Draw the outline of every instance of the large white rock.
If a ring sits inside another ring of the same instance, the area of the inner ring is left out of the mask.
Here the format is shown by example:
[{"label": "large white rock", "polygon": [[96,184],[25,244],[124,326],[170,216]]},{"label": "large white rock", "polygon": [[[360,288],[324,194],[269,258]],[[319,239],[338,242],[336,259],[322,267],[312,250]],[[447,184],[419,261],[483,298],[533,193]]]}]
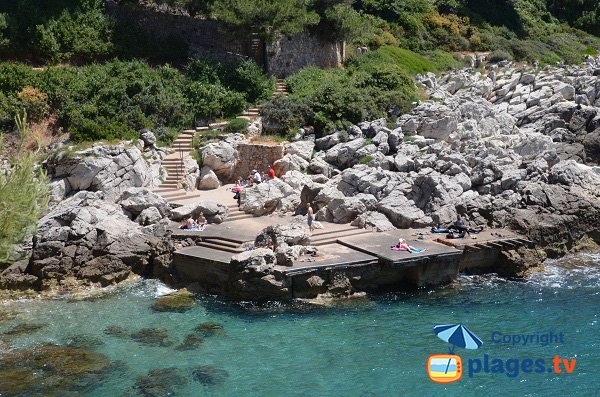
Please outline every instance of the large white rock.
[{"label": "large white rock", "polygon": [[308,162],[311,160],[314,147],[315,149],[315,142],[308,140],[302,140],[289,144],[285,146],[286,153],[289,154],[297,155]]},{"label": "large white rock", "polygon": [[294,154],[286,154],[284,157],[278,160],[273,164],[273,168],[276,174],[281,176],[285,174],[290,171],[302,171],[306,170],[309,164],[305,159],[298,155]]},{"label": "large white rock", "polygon": [[216,189],[221,186],[221,184],[217,176],[209,166],[203,166],[200,172],[200,176],[198,179],[198,189],[203,190],[209,190]]},{"label": "large white rock", "polygon": [[154,187],[155,177],[149,164],[143,157],[139,149],[125,144],[104,146],[96,145],[91,148],[79,151],[72,154],[65,152],[59,152],[48,159],[45,163],[50,177],[54,179],[66,178],[71,191],[101,191],[109,198],[114,199],[118,198],[121,192],[131,187]]},{"label": "large white rock", "polygon": [[294,211],[300,202],[300,191],[293,188],[282,180],[277,178],[241,190],[241,210],[247,213],[251,213],[258,216],[269,214],[275,211],[285,212]]},{"label": "large white rock", "polygon": [[233,173],[238,160],[238,152],[232,145],[226,142],[219,142],[217,143],[210,143],[200,150],[203,162],[203,166],[207,166],[210,167],[220,180],[228,181],[234,176]]}]

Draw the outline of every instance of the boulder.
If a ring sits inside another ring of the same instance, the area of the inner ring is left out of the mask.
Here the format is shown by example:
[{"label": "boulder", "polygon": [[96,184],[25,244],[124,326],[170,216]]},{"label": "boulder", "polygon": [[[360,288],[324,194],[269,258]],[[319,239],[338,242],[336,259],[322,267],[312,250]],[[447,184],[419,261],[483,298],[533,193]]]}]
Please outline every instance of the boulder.
[{"label": "boulder", "polygon": [[209,224],[210,223],[220,224],[229,214],[229,210],[227,206],[223,204],[210,201],[200,201],[196,203],[179,207],[172,210],[170,218],[174,221],[178,222],[190,217],[196,219],[202,211]]},{"label": "boulder", "polygon": [[163,217],[159,211],[156,207],[150,207],[145,209],[139,214],[135,220],[137,223],[143,226],[147,226],[153,224],[158,223]]},{"label": "boulder", "polygon": [[285,148],[287,154],[296,155],[308,162],[310,162],[315,146],[315,142],[305,140],[299,141],[286,145]]},{"label": "boulder", "polygon": [[105,201],[103,193],[82,191],[60,203],[41,219],[35,233],[31,260],[26,272],[40,278],[42,287],[51,279],[61,281],[68,277],[74,277],[84,281],[106,285],[123,280],[131,273],[152,274],[152,265],[159,257],[167,261],[173,249],[167,220],[163,220],[154,225],[143,227],[126,216],[121,205]]},{"label": "boulder", "polygon": [[154,187],[155,177],[148,162],[144,159],[139,149],[125,144],[108,146],[95,145],[91,148],[71,153],[64,151],[60,151],[52,155],[44,164],[48,171],[48,175],[53,179],[66,179],[70,190],[74,192],[86,190],[103,192],[108,199],[116,199],[126,189],[132,187]]},{"label": "boulder", "polygon": [[221,184],[217,176],[209,166],[203,166],[200,172],[200,176],[197,183],[198,190],[211,190],[219,188]]},{"label": "boulder", "polygon": [[308,168],[311,173],[316,174],[321,174],[329,178],[333,175],[334,167],[330,164],[326,162],[323,158],[319,157],[317,158],[313,158],[310,163]]},{"label": "boulder", "polygon": [[234,176],[233,174],[237,163],[239,154],[235,148],[229,143],[223,141],[216,143],[210,143],[199,150],[203,161],[203,166],[209,167],[217,176],[220,180],[227,181],[231,180]]},{"label": "boulder", "polygon": [[396,229],[392,223],[389,220],[385,214],[379,212],[373,211],[368,211],[361,214],[350,224],[361,228],[366,228],[370,227],[379,232],[388,231]]},{"label": "boulder", "polygon": [[289,246],[302,245],[306,245],[310,244],[310,235],[305,226],[298,222],[293,222],[286,224],[273,226],[269,226],[261,231],[261,233],[255,238],[255,245],[261,247],[272,245],[276,247],[284,245]]},{"label": "boulder", "polygon": [[228,285],[227,293],[234,298],[243,299],[283,299],[291,297],[291,293],[287,284],[287,279],[281,272],[276,269],[276,258],[274,252],[269,249],[260,248],[235,255],[231,258],[230,265],[231,273]]},{"label": "boulder", "polygon": [[294,211],[300,201],[300,192],[296,190],[279,178],[277,178],[253,186],[249,188],[246,188],[241,191],[241,205],[240,209],[245,212],[260,216],[269,214],[275,211],[284,212]]},{"label": "boulder", "polygon": [[151,130],[145,128],[139,131],[139,139],[143,141],[144,147],[145,149],[154,147],[157,141],[157,140],[154,134]]},{"label": "boulder", "polygon": [[417,207],[413,201],[408,199],[401,192],[395,192],[386,197],[378,203],[377,208],[378,211],[386,215],[393,225],[399,228],[424,227],[432,225],[433,221],[430,217],[426,216],[422,209]]},{"label": "boulder", "polygon": [[284,157],[274,162],[273,167],[276,174],[280,176],[284,175],[290,171],[304,171],[309,165],[308,161],[298,155],[294,154],[286,154]]},{"label": "boulder", "polygon": [[121,195],[118,202],[125,210],[129,212],[135,217],[141,214],[145,209],[154,208],[159,212],[161,218],[169,216],[171,209],[169,203],[161,196],[153,192],[147,188],[127,188]]},{"label": "boulder", "polygon": [[298,171],[290,171],[281,177],[282,180],[290,186],[297,191],[301,191],[305,186],[311,186],[314,184],[312,179],[310,176]]}]

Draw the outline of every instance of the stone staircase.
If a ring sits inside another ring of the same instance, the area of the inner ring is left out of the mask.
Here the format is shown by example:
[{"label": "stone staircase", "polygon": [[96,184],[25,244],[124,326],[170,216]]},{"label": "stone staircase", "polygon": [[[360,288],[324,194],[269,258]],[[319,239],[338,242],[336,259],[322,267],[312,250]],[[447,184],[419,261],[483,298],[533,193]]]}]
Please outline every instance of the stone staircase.
[{"label": "stone staircase", "polygon": [[273,94],[274,98],[276,96],[288,96],[289,94],[285,81],[281,79],[278,79],[276,85],[276,89],[274,93]]},{"label": "stone staircase", "polygon": [[224,220],[224,224],[226,222],[231,222],[244,219],[249,219],[255,217],[251,214],[248,214],[242,211],[238,208],[236,204],[232,204],[234,205],[228,205],[229,213],[228,217]]},{"label": "stone staircase", "polygon": [[[182,189],[181,183],[185,177],[184,162],[184,158],[189,157],[193,149],[193,138],[196,133],[201,133],[205,131],[222,129],[229,122],[216,122],[202,127],[198,127],[194,130],[185,130],[180,133],[174,141],[172,146],[175,152],[169,155],[163,160],[162,164],[167,172],[167,177],[155,191],[169,202],[191,198],[190,194]],[[253,122],[260,116],[260,107],[253,107],[246,110],[243,114],[237,117]],[[276,88],[272,97],[289,95],[288,94],[284,80],[279,79],[276,84]],[[230,208],[232,220],[243,219],[247,216],[251,217],[253,215],[248,215],[238,210],[236,205],[235,208]]]},{"label": "stone staircase", "polygon": [[341,230],[326,231],[328,229],[317,229],[313,231],[311,239],[311,245],[318,246],[322,246],[336,243],[337,239],[347,237],[368,234],[374,233],[372,229],[364,229],[349,225],[346,226],[348,227]]}]

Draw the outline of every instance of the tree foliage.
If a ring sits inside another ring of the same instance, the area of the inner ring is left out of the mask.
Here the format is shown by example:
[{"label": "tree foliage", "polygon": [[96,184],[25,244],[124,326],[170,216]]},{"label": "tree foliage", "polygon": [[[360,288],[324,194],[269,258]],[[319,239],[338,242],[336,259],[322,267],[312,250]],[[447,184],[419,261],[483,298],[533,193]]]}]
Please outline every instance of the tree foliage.
[{"label": "tree foliage", "polygon": [[301,32],[307,27],[318,24],[320,18],[318,14],[308,8],[305,0],[216,0],[212,7],[212,14],[214,18],[226,23],[237,26],[240,34],[258,33],[261,38],[268,41],[273,41],[278,34],[289,35]]},{"label": "tree foliage", "polygon": [[[30,138],[25,115],[17,121],[21,138],[21,148],[11,165],[9,170],[5,171],[0,170],[0,263],[8,263],[13,255],[13,246],[22,242],[34,232],[37,222],[43,213],[48,203],[48,185],[47,178],[43,170],[36,165],[36,151],[26,150],[24,143]],[[2,134],[0,134],[0,144],[2,141]]]}]

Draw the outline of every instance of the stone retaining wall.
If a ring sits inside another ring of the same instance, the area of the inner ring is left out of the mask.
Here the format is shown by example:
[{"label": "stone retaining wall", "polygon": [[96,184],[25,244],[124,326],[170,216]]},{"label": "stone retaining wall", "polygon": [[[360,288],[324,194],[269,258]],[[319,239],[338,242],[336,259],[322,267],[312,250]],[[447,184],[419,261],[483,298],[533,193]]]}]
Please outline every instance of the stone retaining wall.
[{"label": "stone retaining wall", "polygon": [[338,41],[324,41],[313,35],[306,33],[301,33],[294,36],[285,37],[274,43],[267,46],[267,65],[269,73],[280,78],[284,78],[306,66],[312,65],[323,68],[334,68],[341,67],[345,57],[344,48],[344,42]]},{"label": "stone retaining wall", "polygon": [[286,37],[266,47],[266,54],[262,45],[253,50],[250,36],[245,40],[239,40],[229,33],[234,28],[215,21],[141,8],[135,8],[119,6],[112,0],[106,0],[105,5],[107,13],[116,18],[138,27],[156,37],[165,38],[175,37],[183,39],[187,43],[191,54],[212,54],[220,57],[227,56],[236,56],[247,57],[254,60],[260,65],[266,67],[268,72],[280,78],[286,77],[308,65],[313,65],[324,68],[337,67],[341,66],[344,59],[344,42],[337,42],[325,41],[307,33]]},{"label": "stone retaining wall", "polygon": [[237,145],[237,150],[239,154],[239,160],[236,166],[233,174],[235,179],[238,176],[246,177],[255,169],[262,173],[266,172],[269,166],[284,156],[285,150],[283,145],[267,145],[259,144],[243,143]]}]

